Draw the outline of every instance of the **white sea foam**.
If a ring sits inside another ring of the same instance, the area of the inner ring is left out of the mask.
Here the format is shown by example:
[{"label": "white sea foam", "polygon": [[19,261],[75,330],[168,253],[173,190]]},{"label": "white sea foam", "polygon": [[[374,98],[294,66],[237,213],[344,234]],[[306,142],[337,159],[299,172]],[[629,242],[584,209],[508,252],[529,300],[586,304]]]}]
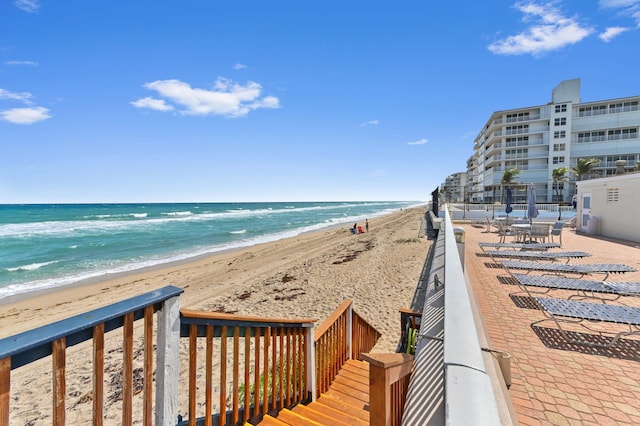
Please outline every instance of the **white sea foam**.
[{"label": "white sea foam", "polygon": [[248,231],[245,229],[241,229],[243,230],[233,231],[228,232],[231,234],[244,234]]},{"label": "white sea foam", "polygon": [[16,267],[11,267],[5,269],[9,272],[26,271],[31,271],[39,269],[48,265],[57,263],[57,261],[50,261],[48,262],[38,263],[34,263],[26,265],[24,265]]}]

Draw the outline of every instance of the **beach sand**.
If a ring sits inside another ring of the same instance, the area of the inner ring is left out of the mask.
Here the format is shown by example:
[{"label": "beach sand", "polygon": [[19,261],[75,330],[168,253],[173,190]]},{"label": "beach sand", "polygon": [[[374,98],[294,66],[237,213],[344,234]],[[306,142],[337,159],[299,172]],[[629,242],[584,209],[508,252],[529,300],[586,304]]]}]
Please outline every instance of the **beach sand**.
[{"label": "beach sand", "polygon": [[[71,287],[0,305],[0,337],[5,337],[97,308],[168,285],[175,285],[186,290],[180,299],[181,307],[251,316],[278,318],[315,318],[320,324],[344,299],[353,299],[353,308],[383,335],[372,352],[394,352],[399,342],[400,332],[399,307],[411,307],[431,243],[424,236],[424,207],[403,210],[370,220],[369,233],[352,235],[348,226],[308,233],[286,239],[213,255],[190,262],[117,277],[97,283]],[[51,404],[50,360],[42,360],[12,372],[11,397],[11,424],[48,424]],[[67,404],[69,415],[66,423],[73,424],[87,420],[87,392],[91,390],[91,365],[79,344],[68,352]],[[107,366],[121,364],[121,335],[107,336]],[[181,354],[182,369],[186,370],[188,360],[186,354]],[[117,391],[105,389],[107,399]],[[81,366],[78,372],[71,368],[75,362]],[[78,414],[69,408],[78,406]],[[180,384],[185,394],[187,385]]]}]

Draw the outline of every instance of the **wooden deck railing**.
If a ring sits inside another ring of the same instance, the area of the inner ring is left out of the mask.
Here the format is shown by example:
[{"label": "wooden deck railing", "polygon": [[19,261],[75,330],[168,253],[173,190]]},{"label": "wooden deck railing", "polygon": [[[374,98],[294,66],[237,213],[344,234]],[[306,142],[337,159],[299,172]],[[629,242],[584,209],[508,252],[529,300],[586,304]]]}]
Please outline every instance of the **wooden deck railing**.
[{"label": "wooden deck railing", "polygon": [[[346,301],[313,333],[314,320],[257,318],[179,309],[179,295],[184,291],[177,287],[169,286],[83,314],[0,340],[0,426],[11,425],[11,371],[40,359],[50,357],[52,381],[52,425],[64,425],[69,413],[67,381],[67,348],[88,341],[93,343],[92,351],[93,390],[89,393],[93,404],[91,418],[82,420],[99,426],[106,418],[113,419],[114,414],[105,412],[105,371],[118,370],[122,378],[118,389],[122,403],[119,423],[125,425],[135,423],[165,425],[187,425],[240,424],[248,421],[255,422],[267,413],[273,413],[301,402],[314,400],[318,392],[325,392],[348,358],[360,359],[362,353],[370,351],[380,336],[379,332],[352,310],[352,301]],[[180,337],[188,338],[188,371],[182,372],[188,382],[188,407],[181,407],[189,415],[185,421],[180,417],[178,387],[180,380]],[[105,333],[122,329],[122,364],[105,365]],[[141,365],[135,353],[134,322],[143,320],[135,335],[142,334],[142,368],[134,368],[134,361]],[[134,406],[134,393],[138,393],[138,381],[142,381],[141,407]],[[81,356],[80,363],[87,364]],[[155,313],[157,325],[154,331]]]},{"label": "wooden deck railing", "polygon": [[352,300],[345,300],[324,322],[315,329],[316,381],[316,395],[326,392],[342,367],[348,359],[360,359],[360,354],[371,350],[381,335],[374,327],[369,324],[352,309]]},{"label": "wooden deck railing", "polygon": [[[93,340],[93,391],[91,397],[93,401],[92,420],[93,425],[101,425],[104,417],[104,370],[105,352],[104,339],[105,333],[119,328],[123,330],[122,345],[123,349],[122,376],[122,408],[120,424],[129,425],[133,423],[133,379],[134,375],[133,332],[134,321],[144,319],[143,404],[143,415],[142,424],[151,426],[153,403],[152,389],[153,359],[153,317],[155,312],[159,312],[157,334],[158,348],[176,347],[170,343],[171,311],[177,319],[178,297],[184,290],[170,286],[99,309],[0,340],[0,426],[15,424],[11,420],[11,371],[43,358],[50,357],[51,361],[53,404],[51,416],[53,425],[64,425],[66,420],[67,378],[67,348],[89,340]],[[156,390],[156,424],[170,424],[176,417],[172,410],[175,386],[159,386]],[[167,377],[170,368],[165,368],[171,361],[172,356],[164,350],[158,350],[156,361],[158,371],[156,383],[177,382],[177,378]]]},{"label": "wooden deck railing", "polygon": [[[297,320],[244,317],[235,315],[188,310],[181,310],[181,337],[189,337],[189,395],[188,420],[180,423],[189,425],[236,424],[258,420],[266,414],[289,408],[300,402],[313,400],[314,362],[312,347],[312,330],[315,320],[309,319]],[[199,364],[198,352],[206,354]],[[215,388],[218,394],[215,403],[213,392]],[[203,377],[204,383],[198,383],[198,376]]]}]

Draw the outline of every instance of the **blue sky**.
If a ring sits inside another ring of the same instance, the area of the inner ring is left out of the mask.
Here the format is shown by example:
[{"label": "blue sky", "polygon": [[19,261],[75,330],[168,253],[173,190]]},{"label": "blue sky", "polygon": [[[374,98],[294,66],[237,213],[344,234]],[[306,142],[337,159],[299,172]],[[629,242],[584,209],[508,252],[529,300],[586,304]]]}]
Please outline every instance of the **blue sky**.
[{"label": "blue sky", "polygon": [[493,111],[549,103],[552,89],[563,80],[580,78],[583,102],[640,95],[640,0],[443,2],[417,1],[390,2],[372,1],[155,1],[3,0],[0,9],[0,203],[363,200],[429,200],[431,191],[451,173],[465,170],[475,137]]}]

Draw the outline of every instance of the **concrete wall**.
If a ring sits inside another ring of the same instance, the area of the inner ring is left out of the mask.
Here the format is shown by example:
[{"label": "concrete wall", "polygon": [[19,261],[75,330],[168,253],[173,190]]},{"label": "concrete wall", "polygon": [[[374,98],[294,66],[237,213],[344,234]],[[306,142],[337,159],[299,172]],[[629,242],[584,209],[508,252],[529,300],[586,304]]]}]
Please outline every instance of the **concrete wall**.
[{"label": "concrete wall", "polygon": [[[581,218],[586,211],[582,205],[583,196],[591,193],[591,216],[597,217],[598,225],[597,234],[608,237],[622,239],[640,243],[640,173],[631,173],[605,178],[595,179],[577,182],[578,190],[578,218]],[[580,219],[578,221],[576,230],[580,231]]]}]

